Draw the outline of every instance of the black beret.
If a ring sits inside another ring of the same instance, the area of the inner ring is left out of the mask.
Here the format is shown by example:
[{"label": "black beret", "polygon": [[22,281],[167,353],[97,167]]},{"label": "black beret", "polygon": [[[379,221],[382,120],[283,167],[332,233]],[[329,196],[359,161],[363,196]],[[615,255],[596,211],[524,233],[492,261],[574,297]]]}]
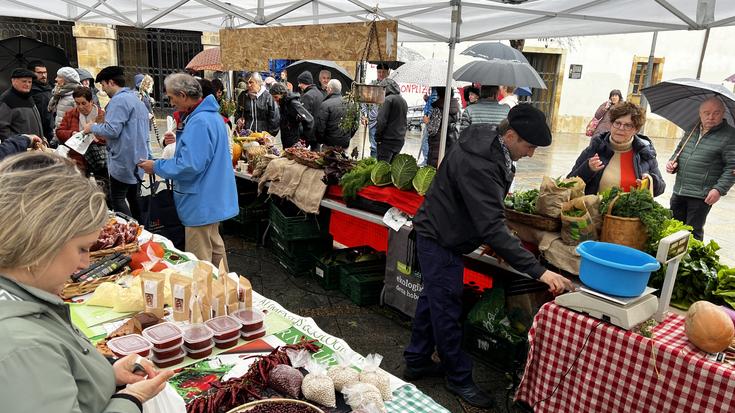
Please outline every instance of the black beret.
[{"label": "black beret", "polygon": [[390,69],[388,64],[384,63],[380,63],[378,64],[377,65],[377,70],[388,70]]},{"label": "black beret", "polygon": [[541,147],[549,146],[552,141],[551,131],[546,123],[546,118],[543,112],[529,104],[519,104],[512,108],[509,112],[507,117],[510,128],[514,130],[521,138],[533,145]]},{"label": "black beret", "polygon": [[34,72],[25,68],[17,68],[12,71],[11,75],[11,79],[18,78],[36,78],[36,76]]},{"label": "black beret", "polygon": [[97,75],[95,79],[95,82],[107,81],[114,78],[119,77],[124,77],[124,71],[122,67],[118,66],[109,66],[102,69]]},{"label": "black beret", "polygon": [[309,85],[314,84],[314,82],[313,77],[311,73],[307,71],[303,71],[297,78],[297,82],[300,84],[304,84]]}]

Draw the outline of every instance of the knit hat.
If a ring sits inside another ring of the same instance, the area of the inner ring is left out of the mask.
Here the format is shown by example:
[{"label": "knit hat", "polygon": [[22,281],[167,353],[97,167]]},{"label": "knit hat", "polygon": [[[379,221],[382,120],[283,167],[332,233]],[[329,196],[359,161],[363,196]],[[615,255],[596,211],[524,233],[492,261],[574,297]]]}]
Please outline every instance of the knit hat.
[{"label": "knit hat", "polygon": [[551,131],[546,123],[546,118],[543,112],[529,104],[519,104],[510,110],[507,117],[510,128],[514,130],[522,139],[533,145],[541,147],[549,146],[552,141]]},{"label": "knit hat", "polygon": [[80,83],[80,78],[78,72],[74,68],[68,67],[62,67],[57,71],[57,75],[63,78],[66,82],[75,83]]},{"label": "knit hat", "polygon": [[303,84],[310,85],[314,84],[314,82],[313,77],[311,73],[307,71],[304,71],[298,76],[297,80],[298,84]]},{"label": "knit hat", "polygon": [[11,74],[11,79],[16,78],[30,78],[35,79],[36,77],[35,73],[33,71],[23,68],[15,68]]},{"label": "knit hat", "polygon": [[94,80],[94,76],[87,70],[82,68],[77,68],[76,70],[79,75],[80,81],[82,81],[86,79]]},{"label": "knit hat", "polygon": [[145,76],[144,74],[139,73],[134,76],[134,81],[136,89],[137,88],[139,88]]},{"label": "knit hat", "polygon": [[102,69],[97,75],[95,82],[107,81],[113,78],[118,77],[124,77],[124,71],[122,67],[116,66],[109,66]]}]

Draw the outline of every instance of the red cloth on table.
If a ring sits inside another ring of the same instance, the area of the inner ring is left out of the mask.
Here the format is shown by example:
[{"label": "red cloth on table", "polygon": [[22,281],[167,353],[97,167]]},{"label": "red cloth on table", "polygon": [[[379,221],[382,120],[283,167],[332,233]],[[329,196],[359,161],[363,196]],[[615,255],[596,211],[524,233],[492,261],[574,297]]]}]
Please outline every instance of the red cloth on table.
[{"label": "red cloth on table", "polygon": [[363,220],[336,210],[332,210],[330,217],[330,233],[333,237],[335,241],[348,247],[354,247],[367,245],[378,251],[387,251],[388,243],[388,229],[386,226]]},{"label": "red cloth on table", "polygon": [[529,334],[529,353],[522,381],[515,397],[531,405],[536,413],[553,412],[730,412],[735,402],[735,369],[730,365],[708,360],[706,354],[690,344],[684,331],[685,318],[671,313],[661,324],[652,329],[654,338],[650,339],[548,302],[538,311]]},{"label": "red cloth on table", "polygon": [[[414,216],[423,202],[424,197],[413,191],[403,191],[391,185],[383,187],[373,186],[368,186],[360,190],[358,193],[361,197],[374,201],[386,203],[401,210],[409,215]],[[333,185],[328,187],[327,197],[342,199],[342,187]]]}]

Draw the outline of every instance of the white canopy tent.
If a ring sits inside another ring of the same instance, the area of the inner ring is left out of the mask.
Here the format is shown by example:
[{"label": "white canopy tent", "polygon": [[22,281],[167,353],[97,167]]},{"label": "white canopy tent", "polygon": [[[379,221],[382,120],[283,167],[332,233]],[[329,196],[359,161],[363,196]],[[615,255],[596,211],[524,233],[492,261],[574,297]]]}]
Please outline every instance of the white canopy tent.
[{"label": "white canopy tent", "polygon": [[[7,16],[100,23],[148,28],[161,28],[185,30],[216,31],[222,28],[243,28],[261,26],[319,24],[370,21],[375,18],[398,20],[399,41],[416,42],[446,42],[449,46],[448,75],[446,84],[450,86],[456,42],[593,35],[674,30],[701,30],[735,24],[735,0],[458,0],[442,1],[420,0],[187,0],[45,0],[41,2],[29,2],[22,0],[0,0],[0,14]],[[445,101],[440,155],[444,153],[449,102]]]}]

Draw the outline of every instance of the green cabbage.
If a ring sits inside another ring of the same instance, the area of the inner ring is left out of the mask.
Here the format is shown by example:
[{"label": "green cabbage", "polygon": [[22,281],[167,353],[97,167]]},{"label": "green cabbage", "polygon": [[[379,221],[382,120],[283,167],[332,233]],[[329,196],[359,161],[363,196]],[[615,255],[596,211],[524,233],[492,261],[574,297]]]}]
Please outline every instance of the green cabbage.
[{"label": "green cabbage", "polygon": [[419,169],[412,181],[414,189],[421,195],[425,195],[429,188],[436,174],[436,169],[432,166],[425,166]]},{"label": "green cabbage", "polygon": [[412,181],[418,170],[417,162],[415,158],[408,154],[398,154],[395,155],[391,164],[391,178],[394,185],[400,189],[405,190],[411,189]]},{"label": "green cabbage", "polygon": [[379,186],[383,186],[391,184],[391,165],[387,162],[383,161],[379,161],[372,170],[371,175],[371,180],[373,184]]}]

